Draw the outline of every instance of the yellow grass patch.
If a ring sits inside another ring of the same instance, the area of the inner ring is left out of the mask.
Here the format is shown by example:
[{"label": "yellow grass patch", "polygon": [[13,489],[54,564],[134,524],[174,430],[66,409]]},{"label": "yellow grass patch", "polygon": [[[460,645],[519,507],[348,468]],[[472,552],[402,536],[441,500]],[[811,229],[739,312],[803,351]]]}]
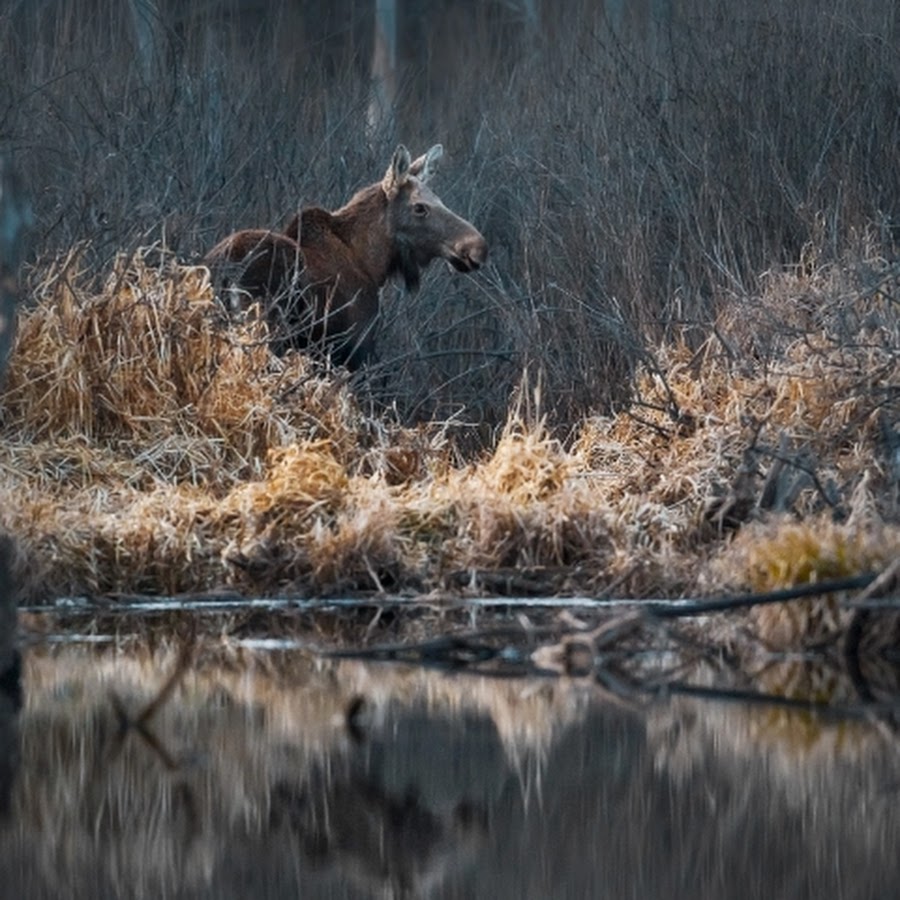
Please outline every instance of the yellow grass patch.
[{"label": "yellow grass patch", "polygon": [[[804,522],[776,520],[744,529],[717,564],[725,582],[742,584],[750,590],[763,593],[798,585],[823,582],[866,572],[878,572],[900,556],[900,529],[866,521],[837,524],[822,517],[817,517]],[[782,649],[804,645],[815,646],[832,642],[845,631],[854,611],[845,604],[847,592],[752,608],[750,615],[751,622],[760,637],[770,646]]]}]

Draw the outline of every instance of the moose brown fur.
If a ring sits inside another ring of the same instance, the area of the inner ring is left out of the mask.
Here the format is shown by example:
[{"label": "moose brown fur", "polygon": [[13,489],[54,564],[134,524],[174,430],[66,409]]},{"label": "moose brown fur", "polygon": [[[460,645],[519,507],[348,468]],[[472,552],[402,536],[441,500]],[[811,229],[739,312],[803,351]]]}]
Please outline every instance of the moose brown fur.
[{"label": "moose brown fur", "polygon": [[211,249],[203,260],[223,284],[265,304],[269,320],[273,350],[280,355],[291,348],[323,347],[336,363],[355,369],[371,358],[374,347],[374,327],[379,311],[380,288],[393,276],[400,276],[411,292],[418,287],[422,270],[435,258],[443,258],[461,272],[475,271],[487,260],[487,242],[475,227],[448,209],[427,185],[443,152],[438,144],[413,162],[406,147],[398,147],[382,180],[359,191],[347,204],[333,212],[317,207],[303,208],[282,233],[255,229],[236,232]]}]

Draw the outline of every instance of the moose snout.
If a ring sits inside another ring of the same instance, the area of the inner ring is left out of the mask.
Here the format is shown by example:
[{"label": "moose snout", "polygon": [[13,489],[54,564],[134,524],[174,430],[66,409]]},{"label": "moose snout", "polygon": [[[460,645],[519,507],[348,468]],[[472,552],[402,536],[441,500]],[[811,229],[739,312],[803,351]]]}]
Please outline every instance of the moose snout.
[{"label": "moose snout", "polygon": [[486,263],[488,252],[488,246],[486,240],[479,232],[462,238],[454,247],[454,253],[450,260],[451,264],[460,272],[470,272],[476,270]]}]

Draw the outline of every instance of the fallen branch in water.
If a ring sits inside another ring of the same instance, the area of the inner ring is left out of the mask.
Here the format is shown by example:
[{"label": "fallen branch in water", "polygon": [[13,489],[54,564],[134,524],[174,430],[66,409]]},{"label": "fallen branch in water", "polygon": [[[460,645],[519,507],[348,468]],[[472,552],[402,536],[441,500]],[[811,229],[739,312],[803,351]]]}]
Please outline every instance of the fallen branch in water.
[{"label": "fallen branch in water", "polygon": [[647,615],[657,618],[680,618],[783,602],[849,590],[855,590],[868,587],[878,577],[878,573],[869,573],[818,582],[803,584],[773,591],[758,593],[751,593],[709,600],[693,600],[668,602],[662,601],[650,601],[650,607],[646,611]]}]

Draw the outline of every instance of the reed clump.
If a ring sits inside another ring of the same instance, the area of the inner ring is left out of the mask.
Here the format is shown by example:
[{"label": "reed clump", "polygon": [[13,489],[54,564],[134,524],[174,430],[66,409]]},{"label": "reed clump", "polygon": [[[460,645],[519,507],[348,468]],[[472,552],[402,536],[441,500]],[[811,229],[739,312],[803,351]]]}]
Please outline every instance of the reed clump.
[{"label": "reed clump", "polygon": [[[900,555],[900,530],[869,519],[838,524],[820,517],[801,522],[784,519],[776,519],[747,528],[735,541],[726,558],[730,580],[739,579],[752,590],[763,593],[799,585],[820,583],[868,572],[881,572]],[[854,616],[850,592],[842,591],[784,603],[758,606],[749,611],[750,626],[768,647],[783,650],[802,647],[821,647],[836,643],[846,632]]]},{"label": "reed clump", "polygon": [[339,384],[315,375],[307,358],[297,355],[278,361],[268,352],[265,326],[251,313],[241,324],[228,323],[214,296],[207,268],[180,265],[170,256],[151,248],[117,258],[105,280],[98,285],[80,268],[77,250],[49,266],[32,286],[33,304],[20,318],[18,338],[5,383],[2,417],[6,436],[37,447],[50,443],[121,449],[120,458],[135,461],[149,478],[225,487],[250,474],[260,474],[265,454],[288,437],[326,435],[347,447],[349,430],[355,434],[353,399]]}]

